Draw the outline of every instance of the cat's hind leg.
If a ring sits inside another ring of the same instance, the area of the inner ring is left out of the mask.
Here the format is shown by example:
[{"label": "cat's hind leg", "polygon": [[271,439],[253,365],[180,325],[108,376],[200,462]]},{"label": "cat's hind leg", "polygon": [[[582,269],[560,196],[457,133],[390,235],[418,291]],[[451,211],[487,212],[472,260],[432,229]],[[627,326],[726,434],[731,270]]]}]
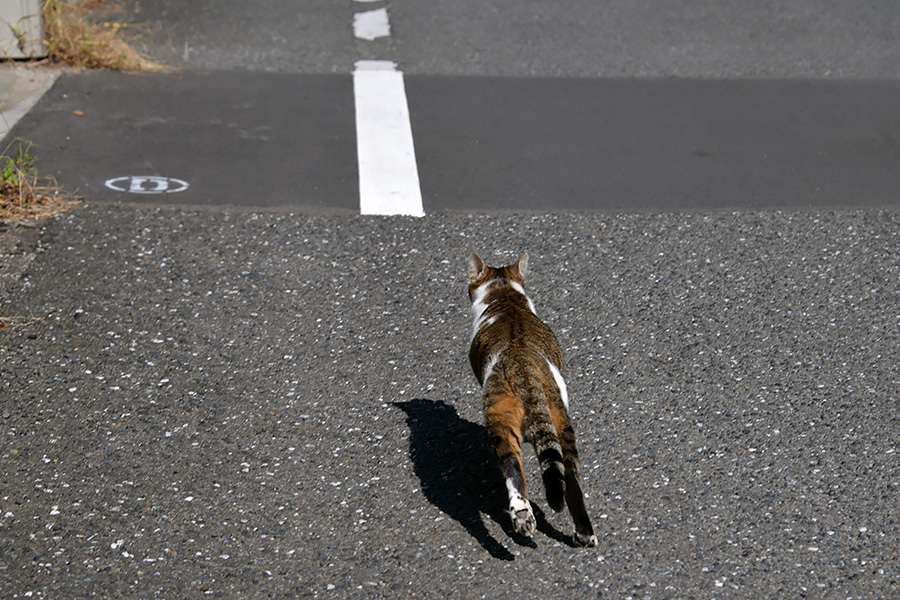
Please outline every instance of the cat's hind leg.
[{"label": "cat's hind leg", "polygon": [[578,472],[579,467],[578,452],[574,429],[567,411],[562,403],[552,405],[551,414],[558,434],[565,467],[565,502],[568,508],[574,524],[573,542],[576,546],[587,547],[595,547],[598,543],[587,510]]},{"label": "cat's hind leg", "polygon": [[492,447],[497,457],[504,477],[509,499],[509,512],[514,529],[517,533],[526,537],[532,537],[536,528],[536,521],[528,498],[521,457],[522,427],[524,416],[524,406],[518,398],[508,393],[485,396],[485,419]]},{"label": "cat's hind leg", "polygon": [[526,537],[532,537],[536,528],[536,521],[528,498],[520,461],[510,455],[502,466],[509,497],[509,512],[514,529],[517,533]]},{"label": "cat's hind leg", "polygon": [[593,547],[597,546],[597,540],[587,511],[578,473],[578,464],[574,433],[570,426],[561,437],[565,461],[565,500],[574,523],[575,531],[573,535],[573,543],[578,546],[587,547]]},{"label": "cat's hind leg", "polygon": [[565,492],[566,502],[574,522],[575,530],[573,537],[573,542],[576,546],[587,547],[597,547],[597,539],[586,510],[584,497],[576,470],[567,465],[566,474],[566,488]]}]

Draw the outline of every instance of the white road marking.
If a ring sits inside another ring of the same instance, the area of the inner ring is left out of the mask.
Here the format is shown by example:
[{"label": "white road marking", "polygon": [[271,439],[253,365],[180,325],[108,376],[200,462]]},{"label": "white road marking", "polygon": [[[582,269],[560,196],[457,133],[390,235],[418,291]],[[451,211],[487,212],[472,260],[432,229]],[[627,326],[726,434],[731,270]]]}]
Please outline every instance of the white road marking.
[{"label": "white road marking", "polygon": [[395,215],[424,216],[424,212],[405,88],[402,74],[391,61],[360,60],[356,62],[353,79],[355,100],[360,199],[360,212],[367,215]]},{"label": "white road marking", "polygon": [[107,180],[104,185],[108,188],[117,191],[138,194],[152,194],[175,193],[188,189],[189,185],[186,181],[180,179],[155,176],[124,176]]},{"label": "white road marking", "polygon": [[354,13],[353,24],[354,34],[356,38],[372,41],[379,38],[390,36],[390,25],[386,7],[378,9]]}]

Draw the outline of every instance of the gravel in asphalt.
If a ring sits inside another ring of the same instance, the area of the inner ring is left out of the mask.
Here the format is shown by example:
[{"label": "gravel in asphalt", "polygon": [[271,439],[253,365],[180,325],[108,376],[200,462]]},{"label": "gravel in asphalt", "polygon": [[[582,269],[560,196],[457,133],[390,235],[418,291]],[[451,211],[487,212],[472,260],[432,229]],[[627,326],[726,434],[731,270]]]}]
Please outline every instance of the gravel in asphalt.
[{"label": "gravel in asphalt", "polygon": [[[898,586],[898,335],[900,323],[900,220],[896,212],[759,212],[684,214],[431,215],[423,219],[346,217],[92,205],[49,221],[21,279],[3,282],[1,316],[13,325],[0,331],[0,593],[4,598],[147,597],[340,597],[545,598],[888,597]],[[530,295],[562,343],[587,495],[600,546],[592,551],[569,547],[570,522],[546,508],[533,456],[526,467],[540,523],[533,545],[511,537],[498,473],[491,463],[480,414],[478,389],[465,361],[470,325],[465,276],[465,258],[473,249],[495,263],[530,252]]]}]

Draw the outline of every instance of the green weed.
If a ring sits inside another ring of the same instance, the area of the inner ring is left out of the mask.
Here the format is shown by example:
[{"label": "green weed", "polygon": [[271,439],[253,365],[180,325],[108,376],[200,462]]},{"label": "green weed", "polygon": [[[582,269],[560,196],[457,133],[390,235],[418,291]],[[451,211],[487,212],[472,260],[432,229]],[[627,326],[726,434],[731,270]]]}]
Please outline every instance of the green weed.
[{"label": "green weed", "polygon": [[55,181],[51,180],[41,186],[35,165],[36,159],[31,152],[31,143],[15,138],[0,155],[0,164],[3,168],[0,172],[0,222],[13,222],[29,219],[49,217],[79,205],[67,194],[63,193]]}]

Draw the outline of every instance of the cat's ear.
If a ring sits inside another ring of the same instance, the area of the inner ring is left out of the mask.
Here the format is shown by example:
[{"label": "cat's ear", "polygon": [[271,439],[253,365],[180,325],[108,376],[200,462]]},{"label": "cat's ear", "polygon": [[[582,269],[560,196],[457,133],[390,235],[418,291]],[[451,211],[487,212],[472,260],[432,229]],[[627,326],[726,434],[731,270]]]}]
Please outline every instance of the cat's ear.
[{"label": "cat's ear", "polygon": [[518,272],[521,277],[524,281],[527,270],[528,262],[528,256],[527,252],[520,257],[514,265],[515,268]]},{"label": "cat's ear", "polygon": [[468,267],[468,275],[472,281],[476,280],[481,275],[485,269],[485,265],[482,259],[477,254],[473,253],[469,256]]}]

